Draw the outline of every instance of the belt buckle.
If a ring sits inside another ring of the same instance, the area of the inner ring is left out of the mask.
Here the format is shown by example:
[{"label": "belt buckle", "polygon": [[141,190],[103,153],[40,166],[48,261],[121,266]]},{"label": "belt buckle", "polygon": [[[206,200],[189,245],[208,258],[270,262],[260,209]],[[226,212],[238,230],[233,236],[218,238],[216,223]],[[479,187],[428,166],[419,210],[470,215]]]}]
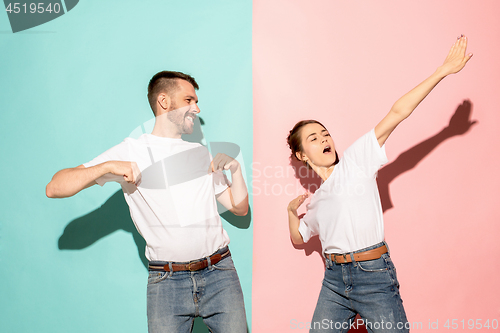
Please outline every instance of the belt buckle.
[{"label": "belt buckle", "polygon": [[197,263],[195,262],[189,262],[187,266],[188,271],[196,271],[196,269],[191,267],[191,265]]}]

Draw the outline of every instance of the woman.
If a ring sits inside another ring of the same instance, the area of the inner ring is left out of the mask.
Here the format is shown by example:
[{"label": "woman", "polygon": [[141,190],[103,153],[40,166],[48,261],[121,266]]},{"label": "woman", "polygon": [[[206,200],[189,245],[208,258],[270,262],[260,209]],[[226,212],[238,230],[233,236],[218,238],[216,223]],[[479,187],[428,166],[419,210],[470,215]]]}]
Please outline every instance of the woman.
[{"label": "woman", "polygon": [[399,284],[384,238],[382,209],[376,182],[377,171],[387,161],[384,144],[389,136],[399,123],[408,117],[418,105],[443,78],[450,74],[459,72],[473,55],[466,54],[467,38],[462,35],[454,44],[443,64],[428,78],[398,100],[387,115],[369,132],[359,139],[345,151],[343,156],[339,161],[331,135],[322,124],[313,120],[302,121],[296,124],[288,136],[288,142],[293,156],[314,170],[324,181],[312,197],[306,215],[300,220],[296,212],[310,193],[300,195],[289,203],[288,212],[290,235],[294,244],[301,244],[318,234],[326,261],[325,276],[311,324],[311,332],[347,332],[353,323],[355,328],[358,323],[352,321],[356,314],[360,315],[369,332],[408,332],[409,328],[399,292]]}]

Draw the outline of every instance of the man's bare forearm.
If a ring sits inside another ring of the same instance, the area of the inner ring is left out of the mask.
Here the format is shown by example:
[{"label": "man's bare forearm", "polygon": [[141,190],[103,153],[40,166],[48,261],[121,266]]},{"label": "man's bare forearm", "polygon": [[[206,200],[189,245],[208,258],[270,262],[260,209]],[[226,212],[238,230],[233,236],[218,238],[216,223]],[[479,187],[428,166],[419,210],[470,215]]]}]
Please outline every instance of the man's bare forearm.
[{"label": "man's bare forearm", "polygon": [[123,176],[123,180],[129,183],[134,183],[137,187],[141,179],[141,173],[136,163],[128,161],[108,161],[91,167],[85,168],[83,165],[73,168],[64,169],[56,173],[46,188],[46,195],[51,198],[63,198],[72,196],[86,188],[96,184],[96,180],[106,174],[109,173],[116,175]]},{"label": "man's bare forearm", "polygon": [[72,196],[86,188],[96,184],[96,179],[109,172],[109,164],[107,162],[91,167],[87,168],[82,165],[74,168],[69,168],[61,170],[54,175],[52,179],[46,187],[46,195],[50,198],[63,198]]},{"label": "man's bare forearm", "polygon": [[233,201],[232,203],[234,210],[235,215],[246,215],[248,211],[248,194],[246,185],[242,174],[241,167],[238,168],[232,175],[231,193]]}]

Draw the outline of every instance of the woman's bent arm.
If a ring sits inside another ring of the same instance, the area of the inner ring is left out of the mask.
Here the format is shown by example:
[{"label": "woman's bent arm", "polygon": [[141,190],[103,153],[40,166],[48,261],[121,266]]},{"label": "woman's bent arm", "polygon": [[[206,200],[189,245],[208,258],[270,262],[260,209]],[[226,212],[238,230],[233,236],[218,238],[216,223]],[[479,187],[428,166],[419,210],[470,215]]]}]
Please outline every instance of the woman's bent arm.
[{"label": "woman's bent arm", "polygon": [[287,208],[290,234],[292,242],[297,245],[304,243],[302,236],[299,231],[300,220],[298,216],[297,211],[298,207],[302,204],[309,195],[307,191],[305,194],[300,195],[296,198],[292,200],[289,204]]}]

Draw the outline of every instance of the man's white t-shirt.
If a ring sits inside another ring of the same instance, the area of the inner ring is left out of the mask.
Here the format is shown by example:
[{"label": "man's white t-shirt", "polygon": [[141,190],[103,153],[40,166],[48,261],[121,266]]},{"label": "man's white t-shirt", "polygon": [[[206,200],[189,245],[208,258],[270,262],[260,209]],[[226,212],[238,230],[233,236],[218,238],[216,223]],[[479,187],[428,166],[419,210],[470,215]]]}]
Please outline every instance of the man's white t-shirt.
[{"label": "man's white t-shirt", "polygon": [[305,243],[314,235],[319,235],[324,253],[346,253],[356,251],[383,242],[384,236],[383,213],[376,180],[377,173],[380,167],[388,161],[385,152],[385,146],[380,147],[373,129],[360,138],[347,149],[329,177],[312,196],[307,208],[307,212],[300,221],[299,230]]},{"label": "man's white t-shirt", "polygon": [[138,231],[146,241],[146,258],[151,261],[175,261],[180,262],[193,260],[208,256],[229,243],[229,238],[222,225],[217,208],[216,195],[227,189],[227,180],[222,172],[208,173],[211,157],[205,146],[177,139],[160,137],[145,133],[137,139],[127,138],[83,166],[90,167],[111,160],[136,162],[141,172],[142,178],[139,186],[125,182],[122,176],[106,174],[95,181],[101,186],[108,181],[116,181],[120,183],[134,223]]}]

